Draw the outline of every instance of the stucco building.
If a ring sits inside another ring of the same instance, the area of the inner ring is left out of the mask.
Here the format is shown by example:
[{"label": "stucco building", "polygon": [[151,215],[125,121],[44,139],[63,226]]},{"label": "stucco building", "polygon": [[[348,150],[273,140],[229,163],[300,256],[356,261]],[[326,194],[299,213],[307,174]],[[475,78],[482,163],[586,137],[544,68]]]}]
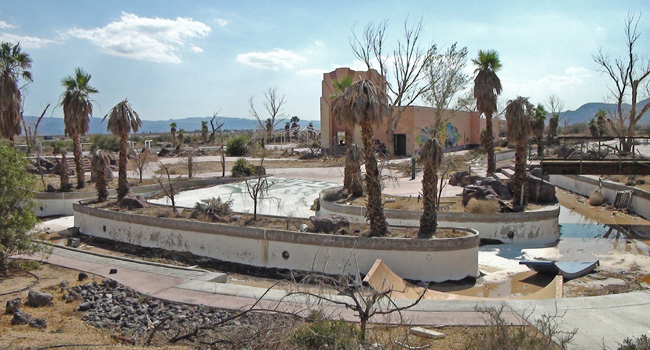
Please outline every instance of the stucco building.
[{"label": "stucco building", "polygon": [[[336,70],[324,74],[322,85],[322,95],[320,100],[321,124],[321,145],[324,151],[330,154],[339,147],[344,148],[342,144],[344,130],[331,115],[331,97],[335,92],[332,82],[350,75],[355,82],[362,78],[377,82],[385,81],[375,70],[365,71],[355,71],[348,68],[337,68]],[[404,109],[400,120],[395,131],[394,145],[396,155],[409,155],[418,154],[422,145],[427,139],[427,131],[433,125],[434,111],[433,107],[415,106],[409,106]],[[486,120],[480,117],[479,112],[446,111],[443,118],[448,119],[446,130],[447,138],[443,147],[447,150],[467,149],[480,146],[480,133],[485,127]],[[387,122],[374,129],[374,143],[386,145],[387,141]],[[493,118],[494,139],[497,140],[499,127],[499,120]],[[360,130],[358,126],[355,131],[355,143],[362,144]]]}]

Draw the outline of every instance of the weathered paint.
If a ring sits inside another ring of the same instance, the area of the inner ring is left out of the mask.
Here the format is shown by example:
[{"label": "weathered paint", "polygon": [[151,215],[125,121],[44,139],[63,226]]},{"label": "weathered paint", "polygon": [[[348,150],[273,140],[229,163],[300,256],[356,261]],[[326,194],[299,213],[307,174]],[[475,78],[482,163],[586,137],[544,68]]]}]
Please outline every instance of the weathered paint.
[{"label": "weathered paint", "polygon": [[467,237],[448,239],[368,238],[364,237],[330,235],[234,226],[223,224],[151,217],[98,209],[75,203],[75,225],[85,234],[147,247],[163,248],[168,250],[188,252],[221,260],[255,266],[337,274],[348,273],[367,273],[376,259],[380,258],[392,267],[394,271],[404,278],[427,281],[457,280],[478,275],[478,253],[479,237],[476,231],[470,229]]}]

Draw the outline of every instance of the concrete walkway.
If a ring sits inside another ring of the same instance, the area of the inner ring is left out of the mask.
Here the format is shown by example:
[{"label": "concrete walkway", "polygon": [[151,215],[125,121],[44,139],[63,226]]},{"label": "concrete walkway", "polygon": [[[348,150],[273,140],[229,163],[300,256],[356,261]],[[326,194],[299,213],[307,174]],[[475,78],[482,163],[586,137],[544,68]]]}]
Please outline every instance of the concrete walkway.
[{"label": "concrete walkway", "polygon": [[[514,300],[510,301],[488,300],[483,301],[455,300],[440,301],[434,300],[424,300],[401,315],[405,324],[431,326],[472,326],[485,324],[485,315],[476,311],[476,306],[497,307],[505,306],[504,318],[510,323],[521,323],[523,318],[532,323],[545,315],[556,315],[560,329],[564,331],[578,330],[573,344],[575,349],[600,349],[602,344],[614,350],[626,337],[637,337],[643,334],[650,335],[650,290],[605,296],[548,300]],[[351,311],[325,302],[317,303],[315,298],[281,289],[266,289],[221,282],[224,278],[223,274],[193,268],[179,267],[86,252],[81,250],[58,246],[54,246],[50,255],[41,259],[49,263],[95,274],[112,279],[141,293],[165,300],[230,309],[248,308],[258,299],[263,298],[257,307],[263,309],[281,309],[287,311],[304,312],[307,306],[316,304],[337,316],[349,321],[358,320]],[[390,323],[400,323],[396,313],[390,317],[378,318],[373,322]],[[411,300],[395,300],[397,306],[409,305]],[[338,300],[345,300],[344,296],[331,296]],[[118,269],[116,274],[109,274],[111,269]]]}]

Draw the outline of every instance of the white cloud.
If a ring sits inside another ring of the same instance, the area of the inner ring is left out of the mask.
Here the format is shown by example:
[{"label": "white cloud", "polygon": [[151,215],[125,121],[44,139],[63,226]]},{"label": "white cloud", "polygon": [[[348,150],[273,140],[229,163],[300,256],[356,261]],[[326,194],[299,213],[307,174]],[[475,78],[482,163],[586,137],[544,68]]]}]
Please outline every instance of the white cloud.
[{"label": "white cloud", "polygon": [[290,69],[296,64],[305,61],[305,58],[289,50],[275,49],[273,51],[265,52],[251,52],[237,55],[237,61],[257,68],[274,70],[278,70],[281,68],[286,69]]},{"label": "white cloud", "polygon": [[[204,37],[211,31],[210,27],[201,22],[181,17],[175,19],[153,18],[140,17],[136,15],[123,12],[121,17],[118,21],[114,21],[101,28],[89,29],[80,29],[76,28],[68,31],[69,36],[88,40],[108,54],[122,57],[155,62],[180,63],[182,59],[177,55],[180,49],[189,38]],[[193,45],[192,50],[196,51]]]},{"label": "white cloud", "polygon": [[194,52],[199,53],[201,53],[205,51],[201,48],[196,46],[192,46],[191,50]]},{"label": "white cloud", "polygon": [[14,26],[4,21],[0,20],[0,29],[7,29],[14,28]]},{"label": "white cloud", "polygon": [[26,49],[37,49],[52,43],[57,43],[53,40],[29,36],[24,36],[12,34],[11,33],[1,32],[0,35],[0,41],[16,43],[20,43],[21,48]]},{"label": "white cloud", "polygon": [[318,46],[324,46],[325,44],[324,42],[320,41],[316,40],[318,41],[313,42]]},{"label": "white cloud", "polygon": [[219,25],[219,26],[224,27],[230,23],[230,21],[220,18],[219,19],[218,17],[217,22]]}]

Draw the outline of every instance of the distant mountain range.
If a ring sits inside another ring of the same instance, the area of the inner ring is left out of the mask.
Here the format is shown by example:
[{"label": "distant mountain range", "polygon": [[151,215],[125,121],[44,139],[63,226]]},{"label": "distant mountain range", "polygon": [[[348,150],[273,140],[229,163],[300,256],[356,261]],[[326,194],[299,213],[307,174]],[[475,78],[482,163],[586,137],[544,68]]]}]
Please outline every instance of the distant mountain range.
[{"label": "distant mountain range", "polygon": [[[170,124],[174,121],[177,125],[177,130],[183,129],[187,132],[201,131],[201,121],[208,121],[208,127],[211,117],[188,117],[190,118],[163,120],[142,120],[143,124],[137,134],[170,132]],[[39,125],[38,134],[42,136],[47,135],[64,135],[64,125],[63,118],[48,117],[44,117]],[[259,125],[256,120],[252,119],[225,117],[219,117],[214,121],[219,120],[224,121],[224,130],[253,130],[258,129]],[[106,123],[102,123],[102,118],[91,118],[89,134],[107,134]],[[300,120],[299,125],[304,128],[311,122],[316,130],[320,130],[320,121]],[[26,116],[25,119],[29,126],[35,124],[38,118],[34,116]],[[284,128],[284,123],[281,123],[280,127]]]},{"label": "distant mountain range", "polygon": [[[565,111],[560,113],[560,118],[566,120],[571,124],[586,122],[595,117],[595,115],[601,108],[607,112],[613,112],[616,108],[616,104],[598,103],[588,103],[583,105],[574,111]],[[637,111],[650,102],[650,98],[637,103]],[[640,124],[647,124],[650,120],[650,113],[641,119]],[[624,104],[624,109],[629,110],[630,106],[629,104]]]}]

